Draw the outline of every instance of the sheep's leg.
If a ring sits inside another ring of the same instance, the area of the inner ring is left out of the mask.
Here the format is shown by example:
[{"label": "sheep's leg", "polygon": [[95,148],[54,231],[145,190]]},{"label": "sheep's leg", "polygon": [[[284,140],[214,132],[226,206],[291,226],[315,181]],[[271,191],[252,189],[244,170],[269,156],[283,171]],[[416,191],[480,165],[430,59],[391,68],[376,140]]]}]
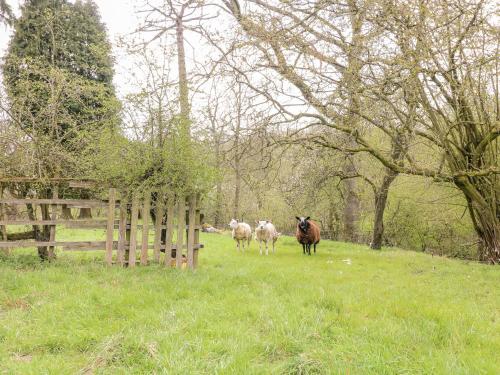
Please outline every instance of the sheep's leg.
[{"label": "sheep's leg", "polygon": [[307,245],[307,252],[310,257],[311,254],[311,245],[309,242]]},{"label": "sheep's leg", "polygon": [[236,240],[237,242],[237,251],[241,250],[240,249],[240,240]]},{"label": "sheep's leg", "polygon": [[272,246],[272,251],[274,255],[275,252],[275,242],[273,239]]},{"label": "sheep's leg", "polygon": [[262,242],[263,241],[259,240],[259,247],[260,255],[262,255]]},{"label": "sheep's leg", "polygon": [[314,243],[314,253],[316,253],[316,243]]},{"label": "sheep's leg", "polygon": [[242,245],[242,252],[245,252],[245,240],[244,239],[241,241]]},{"label": "sheep's leg", "polygon": [[306,247],[305,243],[302,244],[303,248],[303,253],[305,256],[306,252]]},{"label": "sheep's leg", "polygon": [[266,239],[265,244],[266,252],[266,256],[268,256],[268,242]]}]

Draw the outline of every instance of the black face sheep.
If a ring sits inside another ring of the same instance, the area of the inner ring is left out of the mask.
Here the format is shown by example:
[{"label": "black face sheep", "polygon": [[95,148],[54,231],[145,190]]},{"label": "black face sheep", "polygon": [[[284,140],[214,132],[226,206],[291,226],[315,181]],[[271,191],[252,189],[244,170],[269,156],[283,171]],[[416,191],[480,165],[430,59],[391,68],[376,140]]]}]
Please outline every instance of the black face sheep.
[{"label": "black face sheep", "polygon": [[315,246],[314,247],[314,253],[316,253],[316,246],[320,241],[320,229],[318,224],[310,219],[310,217],[305,218],[303,217],[296,217],[297,221],[298,220],[296,232],[296,237],[298,241],[303,247],[303,254],[306,254],[306,249],[309,256],[311,254],[311,245]]}]

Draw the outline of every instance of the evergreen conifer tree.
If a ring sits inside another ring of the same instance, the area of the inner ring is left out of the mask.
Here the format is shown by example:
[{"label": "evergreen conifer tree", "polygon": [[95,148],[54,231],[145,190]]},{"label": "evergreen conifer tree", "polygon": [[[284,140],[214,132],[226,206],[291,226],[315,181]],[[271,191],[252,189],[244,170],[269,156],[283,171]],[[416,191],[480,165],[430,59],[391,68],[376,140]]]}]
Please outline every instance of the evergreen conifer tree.
[{"label": "evergreen conifer tree", "polygon": [[29,134],[38,137],[49,136],[49,140],[62,146],[66,151],[75,152],[87,136],[95,136],[94,131],[106,126],[116,126],[118,121],[117,115],[119,107],[112,82],[113,76],[113,63],[110,44],[107,39],[106,30],[100,19],[97,7],[92,1],[78,1],[73,5],[66,0],[28,0],[22,8],[21,17],[14,23],[14,33],[5,59],[4,74],[5,85],[15,114],[20,126]]},{"label": "evergreen conifer tree", "polygon": [[[86,176],[88,166],[83,162],[82,151],[104,131],[117,128],[119,121],[119,105],[113,85],[113,61],[105,27],[100,18],[97,6],[91,1],[77,1],[73,4],[66,0],[27,0],[21,8],[21,16],[13,23],[14,31],[4,62],[3,73],[5,86],[11,105],[11,113],[14,121],[32,140],[35,153],[32,174],[40,178]],[[90,209],[82,209],[79,217],[90,217]],[[40,191],[39,195],[50,194]]]},{"label": "evergreen conifer tree", "polygon": [[4,22],[9,23],[10,23],[13,15],[12,16],[12,11],[10,6],[7,2],[6,0],[0,0],[0,23]]}]

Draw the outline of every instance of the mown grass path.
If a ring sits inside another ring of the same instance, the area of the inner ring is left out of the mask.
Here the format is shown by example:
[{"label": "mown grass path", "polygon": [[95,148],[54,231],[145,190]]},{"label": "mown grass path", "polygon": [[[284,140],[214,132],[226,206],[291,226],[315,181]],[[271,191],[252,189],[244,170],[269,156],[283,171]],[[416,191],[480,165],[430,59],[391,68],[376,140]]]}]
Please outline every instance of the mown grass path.
[{"label": "mown grass path", "polygon": [[255,241],[249,253],[237,253],[231,238],[220,235],[206,235],[201,238],[206,246],[200,256],[200,269],[193,273],[162,268],[156,265],[130,270],[102,266],[103,253],[79,254],[59,253],[59,259],[53,264],[40,264],[32,252],[17,251],[13,257],[0,256],[0,373],[13,374],[115,373],[226,374],[500,374],[500,268],[397,250],[374,252],[362,246],[323,241],[316,256],[304,256],[293,238],[280,238],[277,255],[259,256]]}]

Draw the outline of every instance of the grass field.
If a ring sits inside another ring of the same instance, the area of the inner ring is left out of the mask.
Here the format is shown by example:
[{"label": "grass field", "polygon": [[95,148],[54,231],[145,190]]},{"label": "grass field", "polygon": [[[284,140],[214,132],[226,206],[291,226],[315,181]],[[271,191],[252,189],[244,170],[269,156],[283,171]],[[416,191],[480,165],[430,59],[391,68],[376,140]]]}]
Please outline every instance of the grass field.
[{"label": "grass field", "polygon": [[397,250],[374,252],[362,246],[323,241],[316,256],[306,257],[293,238],[281,238],[278,243],[278,253],[267,257],[259,256],[255,241],[247,254],[237,253],[229,236],[206,235],[201,238],[206,247],[200,254],[200,268],[194,273],[163,268],[155,265],[133,269],[107,268],[102,264],[103,252],[85,254],[59,252],[57,261],[51,264],[40,264],[33,250],[18,250],[10,257],[0,256],[0,374],[131,374],[167,373],[175,374],[500,374],[500,268]]}]

